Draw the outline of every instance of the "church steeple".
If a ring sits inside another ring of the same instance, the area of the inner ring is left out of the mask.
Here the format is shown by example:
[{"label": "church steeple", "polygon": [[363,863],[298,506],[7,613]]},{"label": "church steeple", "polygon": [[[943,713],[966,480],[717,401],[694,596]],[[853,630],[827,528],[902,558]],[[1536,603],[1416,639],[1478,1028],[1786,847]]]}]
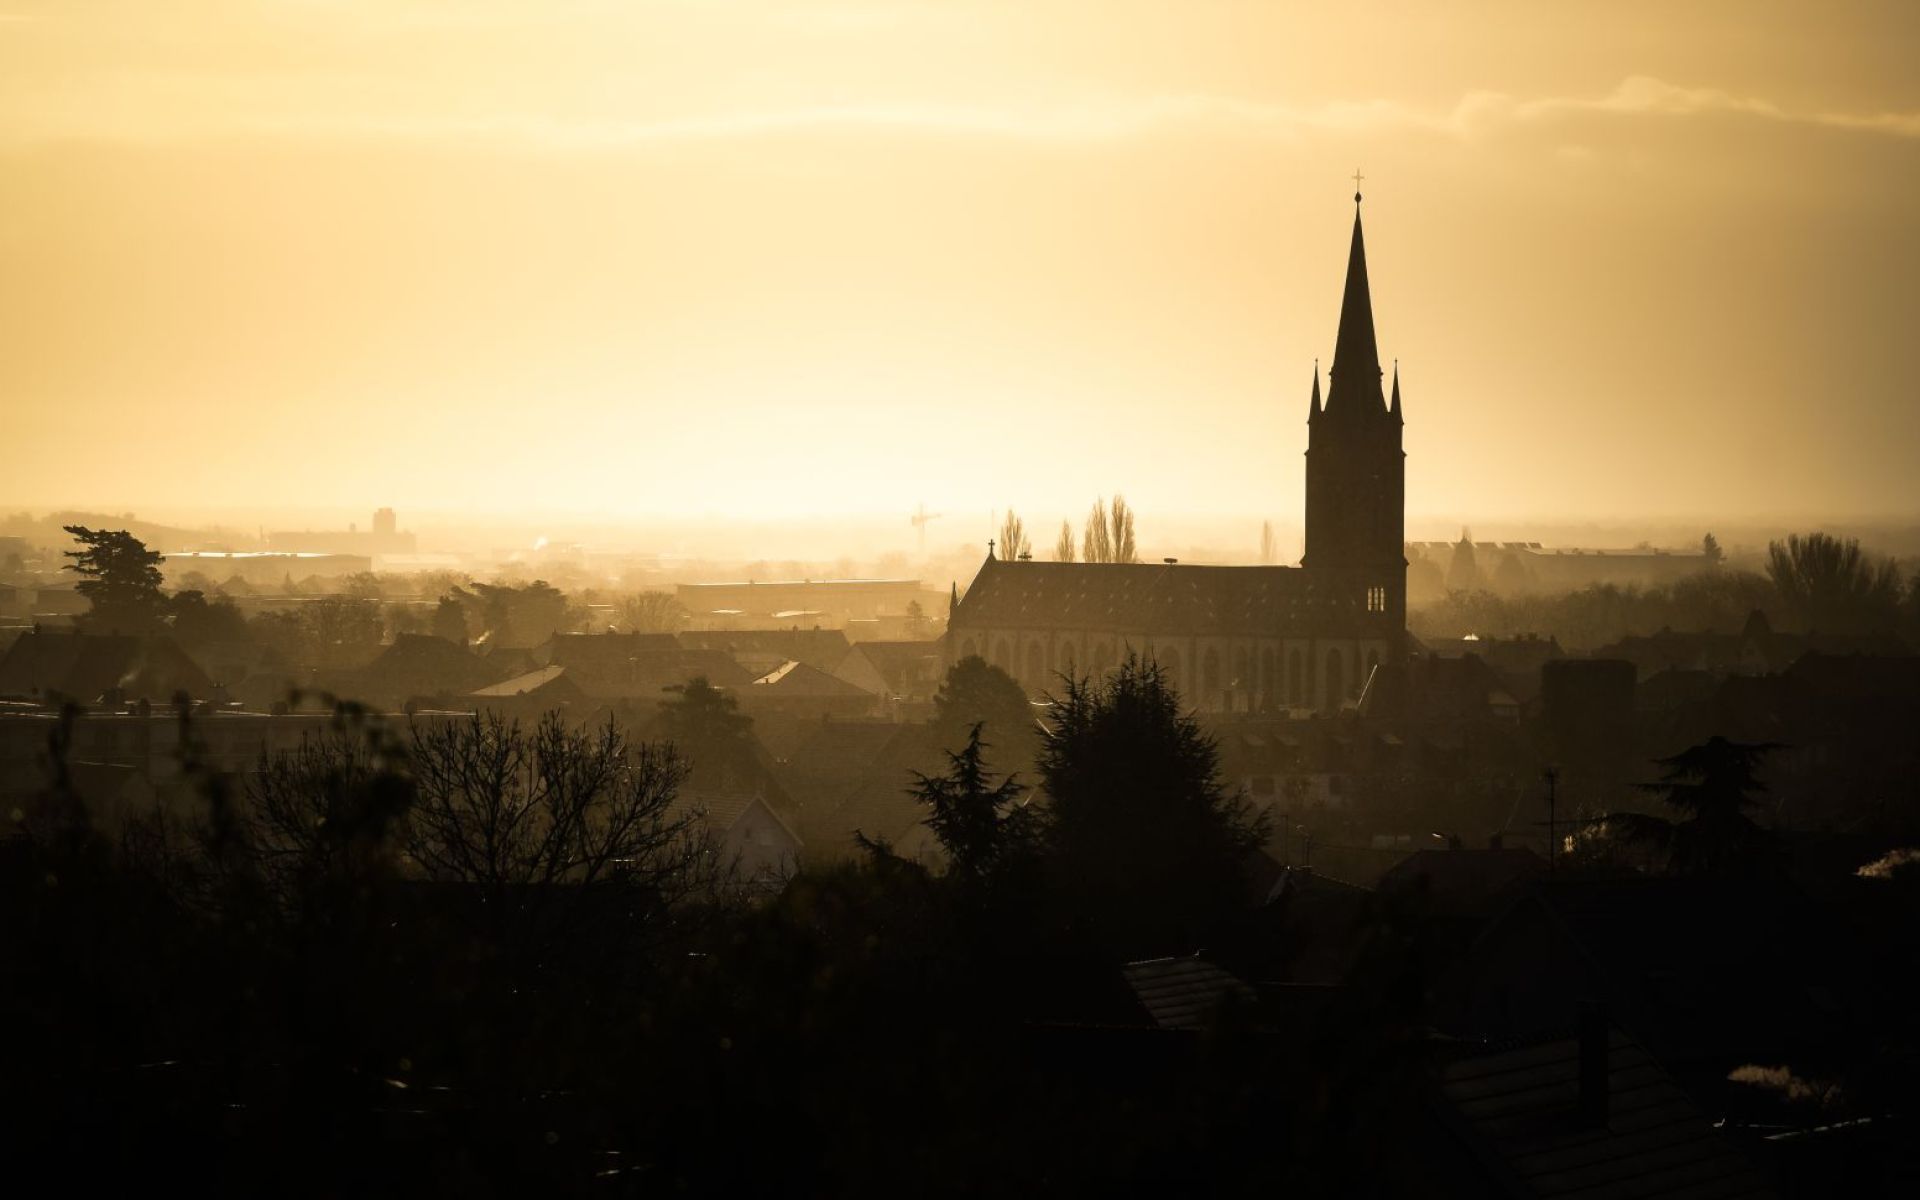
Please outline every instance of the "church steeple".
[{"label": "church steeple", "polygon": [[1397,362],[1397,358],[1394,363],[1392,389],[1389,413],[1398,421],[1403,421]]},{"label": "church steeple", "polygon": [[1319,366],[1316,358],[1314,366],[1312,389],[1310,399],[1309,424],[1321,413],[1322,408]]},{"label": "church steeple", "polygon": [[[1384,407],[1380,393],[1381,374],[1371,303],[1362,224],[1359,209],[1360,194],[1355,193],[1356,211],[1335,351],[1325,412],[1379,411]],[[1366,409],[1366,400],[1371,400],[1372,410]]]}]

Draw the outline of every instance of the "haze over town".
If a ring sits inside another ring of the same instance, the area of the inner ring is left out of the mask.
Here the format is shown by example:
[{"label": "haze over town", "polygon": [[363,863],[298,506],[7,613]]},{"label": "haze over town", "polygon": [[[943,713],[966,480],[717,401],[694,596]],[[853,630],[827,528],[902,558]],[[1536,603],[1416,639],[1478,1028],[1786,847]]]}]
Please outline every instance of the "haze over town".
[{"label": "haze over town", "polygon": [[1912,4],[1365,2],[1320,9],[1246,0],[192,0],[0,1],[0,1127],[7,1174],[129,1194],[477,1196],[1904,1196],[1920,1171],[1920,499],[1911,344],[1920,320],[1920,9]]}]

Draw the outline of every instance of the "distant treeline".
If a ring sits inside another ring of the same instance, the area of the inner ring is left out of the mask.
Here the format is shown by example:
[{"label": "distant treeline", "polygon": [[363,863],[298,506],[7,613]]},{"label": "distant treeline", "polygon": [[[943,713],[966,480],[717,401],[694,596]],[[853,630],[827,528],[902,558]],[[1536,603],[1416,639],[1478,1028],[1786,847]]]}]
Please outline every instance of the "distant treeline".
[{"label": "distant treeline", "polygon": [[1427,638],[1506,637],[1531,633],[1556,637],[1569,650],[1593,650],[1629,636],[1645,636],[1666,629],[1696,632],[1738,633],[1755,611],[1763,614],[1774,629],[1842,634],[1913,633],[1920,628],[1920,571],[1904,579],[1895,561],[1863,552],[1857,542],[1814,533],[1771,544],[1764,573],[1712,567],[1663,586],[1597,584],[1564,593],[1500,595],[1486,590],[1456,590],[1409,613],[1409,626],[1414,635]]}]

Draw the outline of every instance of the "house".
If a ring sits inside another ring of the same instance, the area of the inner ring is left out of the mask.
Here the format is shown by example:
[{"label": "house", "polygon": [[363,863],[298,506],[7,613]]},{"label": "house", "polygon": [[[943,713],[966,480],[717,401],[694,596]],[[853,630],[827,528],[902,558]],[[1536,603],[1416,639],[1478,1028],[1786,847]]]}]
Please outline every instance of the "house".
[{"label": "house", "polygon": [[1244,981],[1198,955],[1162,958],[1127,963],[1122,974],[1136,1001],[1156,1027],[1161,1029],[1200,1030],[1216,1024],[1235,1010],[1251,1009],[1256,1002],[1256,991]]},{"label": "house", "polygon": [[838,678],[890,701],[918,704],[929,704],[944,680],[944,652],[941,642],[936,641],[863,641],[855,643],[832,672]]},{"label": "house", "polygon": [[585,706],[590,700],[579,686],[570,678],[566,667],[553,664],[468,693],[466,699],[485,709],[534,715],[555,709],[577,709]]},{"label": "house", "polygon": [[839,629],[814,629],[788,628],[760,630],[684,631],[677,635],[677,642],[683,649],[717,651],[736,657],[746,655],[775,656],[782,661],[798,661],[820,670],[831,672],[845,657],[851,645]]},{"label": "house", "polygon": [[758,889],[779,889],[797,869],[803,847],[800,837],[759,792],[723,791],[689,791],[678,796],[669,815],[674,819],[688,819],[715,839],[715,849],[740,885]]},{"label": "house", "polygon": [[1778,1194],[1768,1176],[1733,1138],[1719,1128],[1641,1045],[1608,1022],[1600,1009],[1584,1011],[1578,1029],[1492,1042],[1465,1050],[1441,1067],[1436,1104],[1442,1123],[1464,1142],[1484,1174],[1487,1195],[1521,1198],[1575,1196],[1770,1197]]},{"label": "house", "polygon": [[873,720],[833,720],[816,721],[776,766],[779,778],[795,805],[796,823],[811,857],[828,859],[850,857],[859,850],[856,836],[887,841],[899,855],[921,861],[936,861],[942,852],[924,823],[925,811],[909,792],[915,772],[931,774],[944,770],[947,760],[930,726]]},{"label": "house", "polygon": [[359,673],[349,688],[358,699],[383,706],[398,705],[416,697],[443,697],[467,694],[500,680],[497,663],[472,653],[465,645],[434,636],[402,633]]},{"label": "house", "polygon": [[132,700],[171,702],[177,694],[203,700],[213,693],[213,683],[171,638],[73,632],[38,628],[16,639],[0,659],[0,696],[45,702],[60,699],[88,704]]},{"label": "house", "polygon": [[787,660],[737,690],[743,710],[751,713],[780,712],[804,716],[856,717],[868,714],[875,708],[877,696],[820,669],[796,660]]}]

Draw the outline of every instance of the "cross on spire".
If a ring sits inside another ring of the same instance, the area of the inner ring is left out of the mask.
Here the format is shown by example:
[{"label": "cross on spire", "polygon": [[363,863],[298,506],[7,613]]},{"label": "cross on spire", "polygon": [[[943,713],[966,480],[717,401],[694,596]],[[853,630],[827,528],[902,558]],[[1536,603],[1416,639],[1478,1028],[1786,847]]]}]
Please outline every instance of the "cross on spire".
[{"label": "cross on spire", "polygon": [[1365,178],[1357,167],[1353,177],[1356,184],[1355,200],[1357,204],[1361,199],[1360,185]]}]

